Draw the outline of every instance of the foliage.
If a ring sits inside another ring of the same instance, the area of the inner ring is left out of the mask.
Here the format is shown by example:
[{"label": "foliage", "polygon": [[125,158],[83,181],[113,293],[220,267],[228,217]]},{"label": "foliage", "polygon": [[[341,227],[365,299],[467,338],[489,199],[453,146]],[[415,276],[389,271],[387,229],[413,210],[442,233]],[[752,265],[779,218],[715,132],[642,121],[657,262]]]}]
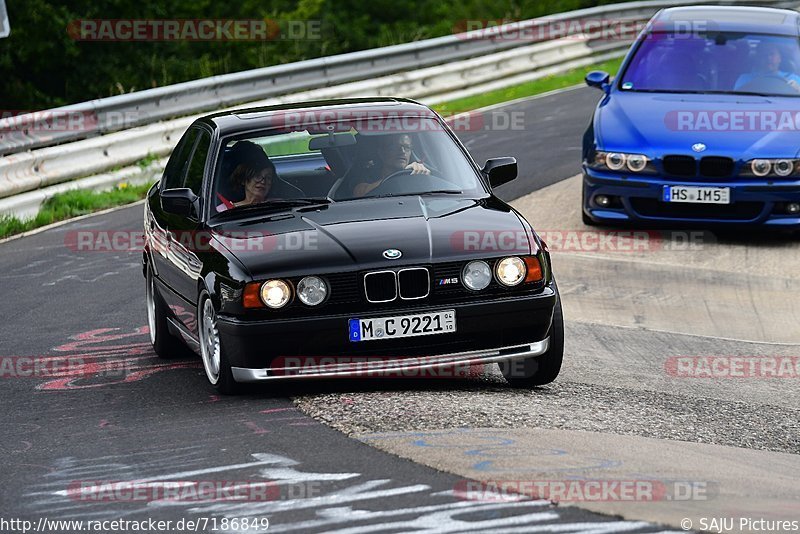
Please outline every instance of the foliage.
[{"label": "foliage", "polygon": [[[244,0],[237,2],[220,2],[212,0],[136,0],[27,0],[8,2],[11,36],[0,41],[0,106],[6,110],[38,110],[215,75],[451,34],[455,28],[463,28],[465,20],[519,20],[612,2],[608,0],[442,0],[434,2],[415,0]],[[276,21],[283,30],[290,21],[311,21],[320,27],[314,38],[278,38],[266,41],[212,42],[173,41],[165,42],[98,42],[74,40],[66,30],[72,21],[92,19],[265,19]]]}]

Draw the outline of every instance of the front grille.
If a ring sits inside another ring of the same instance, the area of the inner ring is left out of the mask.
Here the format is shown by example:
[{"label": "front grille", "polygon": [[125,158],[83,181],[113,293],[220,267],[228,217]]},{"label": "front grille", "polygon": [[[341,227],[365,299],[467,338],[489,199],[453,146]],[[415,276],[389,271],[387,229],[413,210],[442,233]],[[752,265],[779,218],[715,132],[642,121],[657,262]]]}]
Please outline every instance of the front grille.
[{"label": "front grille", "polygon": [[[328,299],[318,306],[306,306],[296,299],[284,309],[276,310],[269,309],[253,310],[247,313],[256,319],[289,318],[346,313],[351,314],[382,311],[390,312],[418,307],[422,303],[439,306],[444,306],[511,296],[518,296],[539,293],[545,282],[527,283],[511,288],[501,285],[494,279],[485,290],[477,292],[469,290],[462,285],[461,274],[466,261],[435,264],[424,267],[399,268],[398,272],[413,269],[408,275],[397,275],[392,271],[369,273],[349,272],[325,274],[321,275],[329,284],[330,293]],[[394,281],[399,276],[403,276],[403,285],[394,297]],[[426,276],[425,287],[429,294],[417,299],[408,298],[422,294],[422,274]],[[369,298],[378,298],[384,302],[368,302],[366,291],[370,287]],[[288,279],[296,288],[302,276]],[[492,269],[498,259],[487,259]],[[373,279],[372,275],[384,273],[388,276]]]},{"label": "front grille", "polygon": [[763,202],[737,202],[729,205],[715,204],[699,204],[664,202],[660,200],[649,198],[631,198],[631,204],[634,210],[642,216],[647,217],[681,218],[688,219],[709,219],[749,221],[757,218],[763,209]]},{"label": "front grille", "polygon": [[731,158],[723,157],[709,156],[701,159],[700,166],[700,172],[701,176],[713,178],[728,178],[733,174],[734,166],[734,162]]},{"label": "front grille", "polygon": [[663,163],[665,173],[670,175],[684,177],[693,177],[696,175],[697,171],[696,161],[694,157],[677,155],[664,156]]},{"label": "front grille", "polygon": [[368,301],[374,303],[388,302],[396,299],[398,295],[396,275],[394,271],[380,271],[368,273],[364,276],[364,284],[366,296]]},{"label": "front grille", "polygon": [[398,281],[400,298],[404,300],[411,300],[424,298],[430,293],[430,279],[428,269],[424,268],[409,268],[398,271]]},{"label": "front grille", "polygon": [[663,166],[665,174],[672,176],[683,178],[731,178],[734,172],[734,160],[728,157],[708,156],[702,158],[699,163],[699,170],[697,161],[693,156],[677,155],[664,156],[663,162]]}]

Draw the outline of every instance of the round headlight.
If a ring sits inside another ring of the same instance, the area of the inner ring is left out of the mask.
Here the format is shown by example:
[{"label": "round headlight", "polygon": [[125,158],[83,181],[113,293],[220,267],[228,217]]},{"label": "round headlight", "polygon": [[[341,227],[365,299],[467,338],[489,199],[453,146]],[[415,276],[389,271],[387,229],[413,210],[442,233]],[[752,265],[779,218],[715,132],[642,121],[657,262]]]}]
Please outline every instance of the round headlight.
[{"label": "round headlight", "polygon": [[606,166],[610,169],[616,171],[621,170],[625,166],[626,162],[626,156],[621,153],[610,153],[606,155]]},{"label": "round headlight", "polygon": [[751,162],[751,168],[754,175],[759,176],[766,176],[770,171],[772,166],[770,161],[762,159],[756,159]]},{"label": "round headlight", "polygon": [[642,155],[635,154],[633,155],[629,155],[627,159],[627,165],[628,169],[634,172],[641,172],[646,168],[648,161],[646,157]]},{"label": "round headlight", "polygon": [[490,267],[485,261],[472,261],[464,268],[462,278],[464,285],[469,289],[477,291],[485,289],[489,285],[492,276]]},{"label": "round headlight", "polygon": [[789,176],[793,172],[794,168],[794,162],[790,160],[779,160],[773,163],[773,169],[776,175],[783,177]]},{"label": "round headlight", "polygon": [[260,293],[262,301],[270,308],[280,308],[286,305],[291,300],[291,289],[288,283],[282,280],[271,280],[266,282],[262,285]]},{"label": "round headlight", "polygon": [[499,281],[506,286],[513,286],[522,282],[526,275],[526,266],[522,259],[515,257],[508,257],[499,261],[496,267],[496,274]]},{"label": "round headlight", "polygon": [[328,288],[326,283],[321,278],[314,276],[309,276],[302,279],[297,286],[297,294],[300,301],[307,305],[312,306],[318,305],[324,301],[328,293]]}]

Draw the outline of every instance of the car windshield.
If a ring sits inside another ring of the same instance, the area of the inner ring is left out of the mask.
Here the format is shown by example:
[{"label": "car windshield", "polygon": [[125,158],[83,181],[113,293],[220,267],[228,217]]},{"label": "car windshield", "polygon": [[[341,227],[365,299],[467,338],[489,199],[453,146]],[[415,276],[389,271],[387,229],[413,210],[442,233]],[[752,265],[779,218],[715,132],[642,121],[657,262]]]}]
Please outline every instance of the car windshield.
[{"label": "car windshield", "polygon": [[800,96],[800,77],[797,72],[800,65],[800,43],[797,38],[762,34],[725,32],[687,33],[654,32],[644,38],[620,81],[619,88],[624,91],[731,94],[750,94],[770,96]]},{"label": "car windshield", "polygon": [[449,195],[466,194],[483,197],[486,193],[472,164],[437,120],[430,118],[404,118],[395,122],[379,117],[372,117],[368,120],[315,123],[284,128],[274,128],[224,141],[214,180],[214,205],[216,212],[225,212],[237,208],[262,206],[280,208],[365,198],[410,195]]}]

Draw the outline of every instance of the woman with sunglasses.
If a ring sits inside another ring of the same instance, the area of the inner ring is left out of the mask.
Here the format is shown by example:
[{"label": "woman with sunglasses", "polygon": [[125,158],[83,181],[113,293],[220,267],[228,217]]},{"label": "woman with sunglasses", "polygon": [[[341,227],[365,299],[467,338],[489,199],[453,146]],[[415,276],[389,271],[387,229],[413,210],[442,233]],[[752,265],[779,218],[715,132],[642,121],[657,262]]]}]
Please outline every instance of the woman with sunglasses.
[{"label": "woman with sunglasses", "polygon": [[230,181],[237,190],[243,192],[244,199],[235,203],[216,193],[222,203],[216,207],[218,212],[237,207],[260,203],[265,201],[269,193],[276,175],[275,167],[261,147],[250,141],[239,141],[233,148],[229,156],[238,163],[230,176]]}]

